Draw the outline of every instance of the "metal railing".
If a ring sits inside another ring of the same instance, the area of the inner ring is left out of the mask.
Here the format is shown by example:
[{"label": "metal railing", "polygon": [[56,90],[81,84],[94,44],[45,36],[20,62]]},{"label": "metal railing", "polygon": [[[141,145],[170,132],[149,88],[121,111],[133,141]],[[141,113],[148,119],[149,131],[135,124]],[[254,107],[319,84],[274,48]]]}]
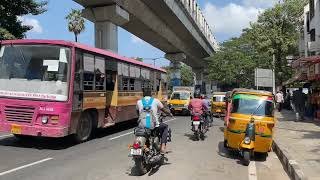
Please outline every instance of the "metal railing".
[{"label": "metal railing", "polygon": [[218,46],[215,38],[211,30],[209,25],[206,20],[197,2],[197,0],[177,0],[182,4],[198,26],[203,34],[208,40],[214,48],[217,48]]}]

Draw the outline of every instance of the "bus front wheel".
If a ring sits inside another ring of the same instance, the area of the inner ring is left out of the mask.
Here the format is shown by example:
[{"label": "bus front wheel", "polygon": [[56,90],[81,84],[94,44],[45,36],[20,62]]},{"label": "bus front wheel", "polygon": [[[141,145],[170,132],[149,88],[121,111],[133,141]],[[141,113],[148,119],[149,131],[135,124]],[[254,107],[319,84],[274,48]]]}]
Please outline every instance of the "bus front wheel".
[{"label": "bus front wheel", "polygon": [[90,137],[93,129],[93,117],[89,114],[91,113],[86,112],[82,114],[79,120],[78,125],[76,131],[76,133],[74,135],[74,139],[77,143],[81,143],[86,141],[89,140]]}]

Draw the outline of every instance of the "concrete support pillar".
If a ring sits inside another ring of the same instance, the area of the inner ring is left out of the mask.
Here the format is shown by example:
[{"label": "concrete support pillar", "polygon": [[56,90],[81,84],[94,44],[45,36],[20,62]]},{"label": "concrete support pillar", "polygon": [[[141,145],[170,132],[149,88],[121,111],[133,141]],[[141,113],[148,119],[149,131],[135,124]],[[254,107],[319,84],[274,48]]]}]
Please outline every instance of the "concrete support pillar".
[{"label": "concrete support pillar", "polygon": [[94,28],[95,26],[95,47],[112,51],[116,53],[118,52],[118,29],[117,25],[113,24],[114,23],[107,21],[103,21],[105,22],[96,22]]},{"label": "concrete support pillar", "polygon": [[129,13],[117,5],[108,5],[110,6],[94,7],[88,7],[83,10],[82,13],[85,18],[91,21],[95,24],[95,46],[98,48],[109,50],[116,52],[118,51],[118,27],[117,27],[129,22]]},{"label": "concrete support pillar", "polygon": [[171,85],[174,86],[181,86],[181,62],[185,61],[186,59],[186,55],[183,53],[176,53],[174,54],[167,54],[166,53],[165,58],[171,61],[170,65],[173,69],[173,72],[171,78]]},{"label": "concrete support pillar", "polygon": [[200,91],[202,95],[203,94],[206,94],[206,83],[205,79],[204,68],[193,68],[193,72],[195,73],[196,77],[196,84],[195,86],[196,90]]}]

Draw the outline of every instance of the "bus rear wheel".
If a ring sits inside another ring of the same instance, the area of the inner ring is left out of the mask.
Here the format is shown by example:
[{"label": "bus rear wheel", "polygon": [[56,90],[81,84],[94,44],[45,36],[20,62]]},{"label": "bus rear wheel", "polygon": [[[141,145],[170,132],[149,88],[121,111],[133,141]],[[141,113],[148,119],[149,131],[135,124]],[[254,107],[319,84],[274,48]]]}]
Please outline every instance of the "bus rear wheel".
[{"label": "bus rear wheel", "polygon": [[86,141],[89,140],[90,137],[93,130],[93,117],[89,114],[91,113],[86,112],[82,114],[79,120],[78,125],[76,131],[76,132],[73,136],[74,139],[77,143],[81,143]]}]

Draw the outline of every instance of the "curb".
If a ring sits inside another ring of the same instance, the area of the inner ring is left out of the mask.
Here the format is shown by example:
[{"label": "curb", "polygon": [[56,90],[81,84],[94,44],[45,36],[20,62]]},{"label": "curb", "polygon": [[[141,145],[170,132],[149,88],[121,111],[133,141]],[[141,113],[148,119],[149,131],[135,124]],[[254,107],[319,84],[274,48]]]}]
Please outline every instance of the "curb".
[{"label": "curb", "polygon": [[291,180],[308,180],[308,179],[304,174],[300,168],[297,162],[293,159],[285,148],[282,147],[284,146],[274,140],[272,146],[273,151],[275,152],[282,163],[284,168],[289,176]]}]

